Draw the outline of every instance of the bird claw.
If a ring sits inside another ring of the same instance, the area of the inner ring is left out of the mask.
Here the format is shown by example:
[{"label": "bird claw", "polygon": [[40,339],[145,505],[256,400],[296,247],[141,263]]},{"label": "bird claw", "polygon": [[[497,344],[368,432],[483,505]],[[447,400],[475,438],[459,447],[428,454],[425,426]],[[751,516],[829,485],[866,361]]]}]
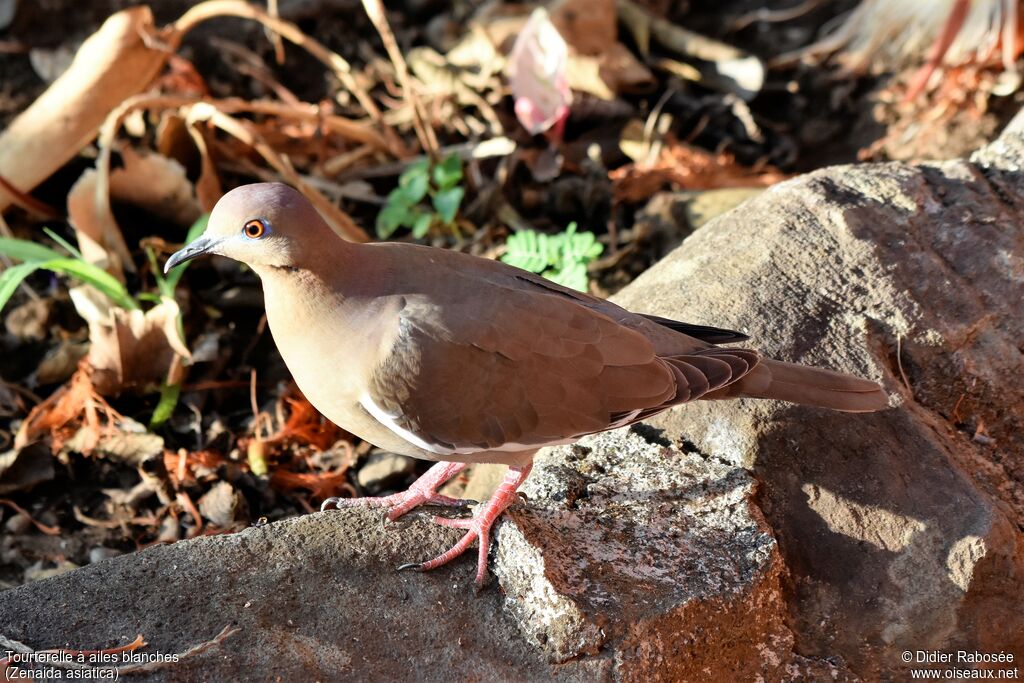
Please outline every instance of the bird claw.
[{"label": "bird claw", "polygon": [[[520,467],[512,467],[492,497],[469,518],[457,518],[433,516],[433,521],[443,526],[462,529],[466,532],[453,547],[435,558],[425,562],[401,564],[396,570],[428,571],[447,563],[464,553],[478,539],[478,554],[475,586],[478,593],[483,586],[486,578],[491,530],[495,522],[509,505],[516,500],[516,490],[529,473],[531,465]],[[464,466],[457,463],[439,463],[405,492],[384,497],[352,499],[329,498],[323,501],[320,510],[327,510],[332,504],[338,507],[369,506],[382,506],[387,508],[381,518],[381,529],[386,529],[389,522],[394,522],[419,506],[439,505],[448,508],[465,508],[479,505],[479,501],[453,498],[436,493],[436,488],[456,474]]]},{"label": "bird claw", "polygon": [[323,501],[320,507],[320,511],[323,512],[330,508],[329,507],[333,505],[337,506],[341,499],[340,497],[329,497]]}]

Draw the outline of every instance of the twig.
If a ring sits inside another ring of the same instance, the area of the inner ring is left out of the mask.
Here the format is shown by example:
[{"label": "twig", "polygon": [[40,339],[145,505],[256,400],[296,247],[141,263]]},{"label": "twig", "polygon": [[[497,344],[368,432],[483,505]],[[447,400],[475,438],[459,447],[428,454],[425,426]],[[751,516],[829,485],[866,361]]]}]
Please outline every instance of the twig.
[{"label": "twig", "polygon": [[[283,65],[285,60],[284,47],[280,34],[276,33],[271,33],[268,37],[270,38],[274,46],[276,60],[279,65]],[[278,0],[268,0],[268,14],[275,20],[280,20],[278,4]]]},{"label": "twig", "polygon": [[[236,70],[242,74],[248,76],[261,83],[273,92],[279,99],[288,104],[293,105],[299,104],[300,100],[297,96],[275,78],[266,64],[260,56],[242,45],[230,40],[214,36],[210,38],[211,45],[236,58],[239,63],[235,65]],[[280,40],[279,35],[271,33],[274,38]]]},{"label": "twig", "polygon": [[427,125],[425,112],[412,84],[407,65],[387,20],[381,0],[362,0],[363,7],[380,35],[385,48],[393,64],[405,98],[413,110],[413,124],[424,151],[434,161],[439,160],[438,151],[439,144],[433,129]]},{"label": "twig", "polygon": [[338,236],[349,241],[362,242],[369,241],[369,237],[351,218],[348,214],[328,201],[323,195],[303,181],[287,157],[279,154],[257,133],[239,121],[209,105],[197,104],[193,108],[196,118],[209,120],[212,124],[253,148],[287,181],[303,194],[314,206]]},{"label": "twig", "polygon": [[302,31],[293,23],[273,17],[260,8],[240,0],[209,0],[189,9],[172,26],[168,41],[180,42],[181,37],[199,23],[218,16],[233,16],[258,21],[291,42],[306,50],[330,69],[356,98],[370,117],[376,121],[381,121],[381,112],[369,95],[354,79],[350,64],[342,57]]},{"label": "twig", "polygon": [[7,499],[0,499],[0,505],[5,505],[9,507],[25,517],[40,531],[45,534],[52,536],[59,535],[61,531],[59,527],[44,524],[34,519],[28,512],[12,501]]},{"label": "twig", "polygon": [[900,373],[903,382],[912,399],[914,398],[914,393],[903,367],[901,357],[901,335],[897,335],[897,357],[896,357],[898,369]]},{"label": "twig", "polygon": [[765,7],[745,14],[736,19],[731,26],[732,31],[739,31],[754,23],[760,22],[771,23],[776,23],[790,21],[810,12],[822,4],[824,0],[806,0],[805,2],[790,8],[772,10]]},{"label": "twig", "polygon": [[[496,137],[484,141],[461,143],[442,148],[437,151],[442,158],[454,154],[464,161],[471,159],[480,159],[505,156],[511,154],[516,148],[515,142],[508,137]],[[341,182],[358,179],[386,177],[398,175],[411,165],[426,158],[423,154],[416,157],[359,169],[344,174],[337,180]]]},{"label": "twig", "polygon": [[[229,638],[239,632],[241,628],[228,625],[223,628],[214,638],[191,647],[180,653],[159,658],[145,663],[120,666],[107,666],[99,667],[77,662],[52,659],[46,661],[47,666],[71,670],[88,670],[106,674],[103,678],[115,678],[121,675],[146,674],[171,667],[220,645]],[[36,651],[18,641],[6,637],[0,634],[0,648],[17,654],[9,659],[0,660],[0,663],[18,665],[17,655],[33,655],[39,653],[57,653],[63,650],[50,650]]]}]

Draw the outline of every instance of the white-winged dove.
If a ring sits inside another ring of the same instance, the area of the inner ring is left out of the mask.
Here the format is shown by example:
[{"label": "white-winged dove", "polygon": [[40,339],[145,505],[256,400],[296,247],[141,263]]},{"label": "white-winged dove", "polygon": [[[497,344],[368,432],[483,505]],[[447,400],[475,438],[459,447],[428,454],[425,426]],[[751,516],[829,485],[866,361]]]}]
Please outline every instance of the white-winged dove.
[{"label": "white-winged dove", "polygon": [[246,263],[262,278],[268,322],[277,345],[298,386],[317,410],[340,427],[385,450],[438,462],[405,492],[381,498],[330,499],[324,504],[388,506],[392,521],[421,504],[460,504],[436,491],[469,463],[504,463],[510,470],[490,500],[470,519],[435,518],[438,523],[467,530],[455,547],[428,562],[405,566],[427,571],[459,556],[479,537],[477,583],[485,578],[490,528],[512,501],[530,470],[535,452],[545,446],[572,443],[585,435],[625,426],[691,400],[745,397],[770,398],[852,412],[876,411],[887,406],[887,395],[875,382],[827,370],[766,359],[753,350],[717,346],[747,339],[742,333],[633,313],[607,301],[554,284],[538,275],[495,261],[446,250],[401,243],[355,244],[340,240],[301,194],[283,184],[253,184],[230,191],[216,205],[204,235],[169,258],[166,270],[202,254],[218,254]]}]

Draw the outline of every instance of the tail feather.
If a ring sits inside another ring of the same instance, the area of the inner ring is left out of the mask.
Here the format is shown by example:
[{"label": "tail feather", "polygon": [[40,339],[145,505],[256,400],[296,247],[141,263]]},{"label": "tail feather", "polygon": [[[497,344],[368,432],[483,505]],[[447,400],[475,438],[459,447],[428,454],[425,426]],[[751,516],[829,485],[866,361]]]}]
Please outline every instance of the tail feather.
[{"label": "tail feather", "polygon": [[753,370],[739,380],[707,395],[702,398],[737,398],[744,397],[773,399],[849,412],[873,412],[888,407],[888,396],[878,383],[831,370],[767,359],[762,359]]}]

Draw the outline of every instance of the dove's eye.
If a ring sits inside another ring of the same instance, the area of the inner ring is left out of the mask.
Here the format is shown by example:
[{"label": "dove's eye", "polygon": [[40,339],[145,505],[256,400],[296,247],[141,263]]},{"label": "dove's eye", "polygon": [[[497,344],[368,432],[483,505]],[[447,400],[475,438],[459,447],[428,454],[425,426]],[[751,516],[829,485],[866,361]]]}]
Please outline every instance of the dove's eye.
[{"label": "dove's eye", "polygon": [[267,223],[261,219],[253,219],[246,222],[243,227],[243,234],[250,239],[260,239],[270,232]]}]

